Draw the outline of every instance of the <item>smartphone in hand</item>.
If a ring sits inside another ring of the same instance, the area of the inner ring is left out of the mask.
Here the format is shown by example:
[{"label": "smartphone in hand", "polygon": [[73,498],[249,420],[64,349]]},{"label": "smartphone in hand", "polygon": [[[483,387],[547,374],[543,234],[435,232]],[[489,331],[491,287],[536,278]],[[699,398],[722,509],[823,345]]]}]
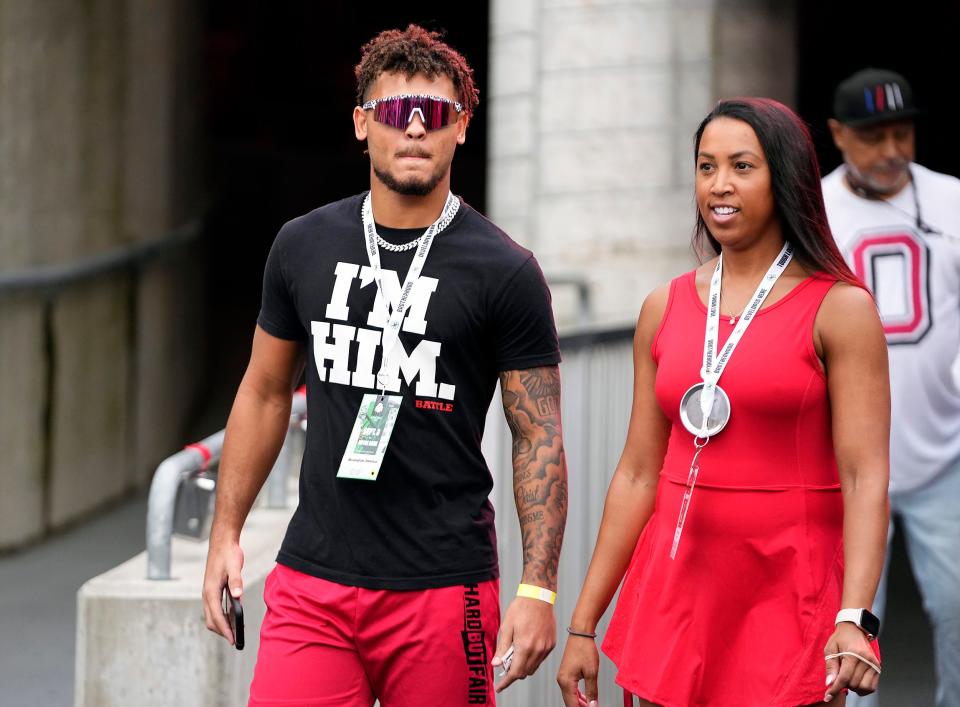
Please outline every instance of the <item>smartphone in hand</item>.
[{"label": "smartphone in hand", "polygon": [[240,600],[232,596],[229,592],[227,587],[223,588],[223,609],[233,633],[234,639],[234,645],[237,650],[243,650],[244,646],[244,624],[243,609]]}]

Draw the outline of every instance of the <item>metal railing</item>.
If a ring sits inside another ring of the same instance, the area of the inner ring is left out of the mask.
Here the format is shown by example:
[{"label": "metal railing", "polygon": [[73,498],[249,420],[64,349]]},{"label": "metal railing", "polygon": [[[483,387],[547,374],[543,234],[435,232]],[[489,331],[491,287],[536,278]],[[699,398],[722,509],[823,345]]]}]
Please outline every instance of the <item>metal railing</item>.
[{"label": "metal railing", "polygon": [[0,297],[28,292],[40,294],[49,297],[61,290],[83,281],[94,279],[103,275],[143,267],[151,263],[173,255],[179,250],[191,244],[198,239],[202,230],[202,221],[195,220],[173,230],[161,238],[148,242],[118,248],[65,265],[48,265],[31,267],[16,271],[0,273]]},{"label": "metal railing", "polygon": [[584,276],[570,273],[551,273],[544,276],[552,291],[557,287],[573,287],[577,293],[577,326],[588,326],[593,317],[590,282]]},{"label": "metal railing", "polygon": [[[552,707],[560,702],[555,678],[566,636],[563,630],[570,618],[588,566],[599,528],[606,492],[625,442],[633,394],[633,328],[623,327],[561,336],[562,413],[565,451],[568,469],[568,516],[558,576],[558,595],[555,611],[559,632],[557,647],[533,676],[515,683],[497,698],[497,707]],[[501,574],[501,604],[506,606],[519,583],[523,564],[521,536],[514,502],[512,478],[512,444],[499,399],[496,395],[487,417],[484,452],[496,483],[491,498],[496,510],[496,523]],[[614,703],[612,688],[615,669],[609,660],[602,658],[600,684],[607,686],[601,703]],[[612,603],[597,631],[602,635],[613,609]]]},{"label": "metal railing", "polygon": [[[166,580],[171,578],[171,543],[173,534],[177,496],[181,486],[219,463],[225,431],[222,430],[196,443],[191,444],[162,462],[154,474],[149,491],[146,530],[147,578],[153,580]],[[301,458],[306,410],[306,398],[304,390],[300,389],[293,396],[290,421],[283,445],[266,483],[263,497],[265,506],[271,508],[283,508],[287,506],[287,482],[289,475]]]}]

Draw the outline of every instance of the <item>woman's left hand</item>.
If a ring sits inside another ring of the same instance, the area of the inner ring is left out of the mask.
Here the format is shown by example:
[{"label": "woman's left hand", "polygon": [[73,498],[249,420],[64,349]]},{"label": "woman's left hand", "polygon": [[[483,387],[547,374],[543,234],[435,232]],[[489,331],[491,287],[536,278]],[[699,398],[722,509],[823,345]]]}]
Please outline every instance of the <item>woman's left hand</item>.
[{"label": "woman's left hand", "polygon": [[[865,662],[849,655],[844,655],[826,660],[826,683],[828,687],[823,700],[829,702],[846,687],[859,695],[866,695],[876,691],[880,674]],[[824,656],[851,651],[877,665],[881,664],[875,654],[865,633],[853,623],[843,622],[838,624],[835,631],[828,641],[824,650]]]}]

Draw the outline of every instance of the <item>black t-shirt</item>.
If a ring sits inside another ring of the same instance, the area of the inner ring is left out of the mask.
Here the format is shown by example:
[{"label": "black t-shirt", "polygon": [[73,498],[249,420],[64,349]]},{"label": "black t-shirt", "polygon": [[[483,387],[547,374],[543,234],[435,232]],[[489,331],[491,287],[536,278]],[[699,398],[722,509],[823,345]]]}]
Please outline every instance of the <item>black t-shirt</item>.
[{"label": "black t-shirt", "polygon": [[[418,282],[412,291],[394,358],[400,359],[399,382],[403,401],[377,481],[338,479],[336,474],[364,393],[374,393],[381,357],[380,337],[387,316],[367,259],[361,217],[362,194],[322,207],[283,226],[271,249],[265,271],[259,326],[274,337],[304,342],[307,355],[308,430],[300,481],[300,500],[279,553],[277,562],[309,574],[351,586],[399,590],[428,588],[478,582],[498,577],[493,508],[487,498],[494,482],[480,449],[485,419],[500,371],[558,364],[560,357],[549,292],[535,258],[464,202],[451,224],[435,238]],[[388,298],[395,302],[415,251],[396,252],[379,249]],[[401,243],[417,238],[424,230],[377,229],[388,242]]]}]

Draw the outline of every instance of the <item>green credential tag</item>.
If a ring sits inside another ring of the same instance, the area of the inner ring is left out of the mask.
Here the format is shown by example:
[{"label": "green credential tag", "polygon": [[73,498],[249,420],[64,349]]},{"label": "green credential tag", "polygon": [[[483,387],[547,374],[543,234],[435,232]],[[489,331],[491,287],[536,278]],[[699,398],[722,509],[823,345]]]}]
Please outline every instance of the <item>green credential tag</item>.
[{"label": "green credential tag", "polygon": [[363,398],[357,415],[337,474],[337,478],[344,478],[375,481],[378,476],[395,424],[402,400],[402,396],[392,395],[365,394]]}]

